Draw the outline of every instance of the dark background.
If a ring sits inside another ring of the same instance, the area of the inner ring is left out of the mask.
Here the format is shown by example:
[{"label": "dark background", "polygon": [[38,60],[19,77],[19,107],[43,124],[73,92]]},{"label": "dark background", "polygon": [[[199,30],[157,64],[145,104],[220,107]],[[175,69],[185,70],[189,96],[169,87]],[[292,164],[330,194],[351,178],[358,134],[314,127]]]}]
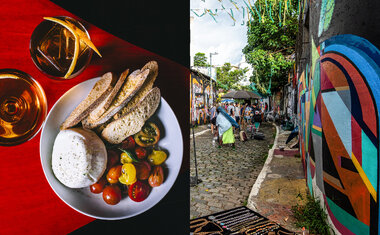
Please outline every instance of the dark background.
[{"label": "dark background", "polygon": [[52,0],[52,1],[74,14],[104,30],[133,44],[170,59],[179,63],[187,67],[190,65],[190,18],[189,14],[190,10],[190,2],[187,0],[183,1],[166,0],[162,1],[154,0],[137,0],[133,1],[123,0]]},{"label": "dark background", "polygon": [[[88,22],[128,42],[170,59],[188,68],[190,64],[190,54],[189,1],[175,1],[171,0],[165,1],[143,0],[133,1],[105,0],[51,0],[53,2]],[[116,221],[110,221],[96,220],[87,225],[76,230],[71,234],[103,233],[118,232],[130,234],[189,234],[189,173],[188,164],[184,163],[176,182],[169,193],[156,206],[144,213],[132,218]],[[188,102],[188,93],[183,95],[184,109],[182,113],[176,113],[177,117],[189,120],[189,109],[185,109]],[[184,155],[189,155],[189,130],[181,130],[184,137]],[[188,79],[181,81],[177,84],[173,84],[173,88],[179,85],[184,86]],[[189,158],[184,156],[184,160]]]}]

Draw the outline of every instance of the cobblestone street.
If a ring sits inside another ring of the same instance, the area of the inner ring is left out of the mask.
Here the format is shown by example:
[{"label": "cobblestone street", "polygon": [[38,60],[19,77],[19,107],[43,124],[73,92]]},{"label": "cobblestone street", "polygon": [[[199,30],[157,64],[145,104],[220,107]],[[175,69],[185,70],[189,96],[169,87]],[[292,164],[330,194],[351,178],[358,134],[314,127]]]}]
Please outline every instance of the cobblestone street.
[{"label": "cobblestone street", "polygon": [[[212,137],[211,130],[205,126],[195,127],[195,133],[203,133],[195,136],[195,144],[197,163],[198,177],[202,182],[190,189],[190,219],[196,218],[210,214],[240,206],[246,205],[252,187],[263,166],[269,150],[273,143],[276,131],[275,127],[270,123],[262,123],[260,130],[265,134],[265,140],[249,140],[245,142],[241,142],[236,137],[236,151],[229,147],[225,146],[220,149],[212,145]],[[190,154],[191,158],[191,176],[195,176],[194,151],[193,141],[191,137],[190,142],[191,150]]]}]

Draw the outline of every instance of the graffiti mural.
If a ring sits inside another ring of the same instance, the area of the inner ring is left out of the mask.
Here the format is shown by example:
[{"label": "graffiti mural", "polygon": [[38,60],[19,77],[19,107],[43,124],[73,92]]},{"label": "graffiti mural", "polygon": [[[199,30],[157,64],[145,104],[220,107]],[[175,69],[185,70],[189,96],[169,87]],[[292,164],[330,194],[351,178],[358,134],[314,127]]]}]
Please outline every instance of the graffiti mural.
[{"label": "graffiti mural", "polygon": [[[211,91],[209,78],[196,71],[192,71],[190,77],[191,75],[190,94],[190,101],[191,107],[190,105],[191,110],[190,111],[191,123],[199,125],[207,123],[208,111],[210,107],[211,103]],[[216,97],[215,91],[213,88],[213,96]],[[213,87],[215,89],[215,83]]]},{"label": "graffiti mural", "polygon": [[322,0],[322,3],[320,11],[320,15],[318,31],[318,36],[321,36],[323,32],[327,30],[330,24],[332,18],[335,5],[335,0]]},{"label": "graffiti mural", "polygon": [[304,161],[306,178],[311,193],[321,198],[324,203],[331,222],[337,231],[343,234],[377,234],[379,221],[378,197],[379,155],[379,125],[380,89],[380,51],[364,38],[352,35],[339,35],[326,40],[317,47],[312,46],[312,69],[304,71],[300,77],[298,86],[299,90],[299,117],[301,125],[300,151]]}]

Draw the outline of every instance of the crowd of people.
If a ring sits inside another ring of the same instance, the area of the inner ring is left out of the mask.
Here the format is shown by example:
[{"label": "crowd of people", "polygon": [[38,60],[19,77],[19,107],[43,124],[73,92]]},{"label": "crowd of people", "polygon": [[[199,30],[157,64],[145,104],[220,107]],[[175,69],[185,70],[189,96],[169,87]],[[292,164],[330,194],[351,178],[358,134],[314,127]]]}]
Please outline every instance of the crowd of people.
[{"label": "crowd of people", "polygon": [[231,103],[219,104],[215,104],[209,109],[209,113],[211,121],[211,129],[214,137],[213,141],[218,143],[219,148],[224,145],[231,145],[232,148],[235,149],[235,133],[241,139],[242,139],[241,135],[245,133],[250,126],[250,131],[255,132],[259,131],[260,125],[263,120],[264,113],[262,111],[262,104],[256,103],[249,104],[251,102],[242,103],[229,102]]}]

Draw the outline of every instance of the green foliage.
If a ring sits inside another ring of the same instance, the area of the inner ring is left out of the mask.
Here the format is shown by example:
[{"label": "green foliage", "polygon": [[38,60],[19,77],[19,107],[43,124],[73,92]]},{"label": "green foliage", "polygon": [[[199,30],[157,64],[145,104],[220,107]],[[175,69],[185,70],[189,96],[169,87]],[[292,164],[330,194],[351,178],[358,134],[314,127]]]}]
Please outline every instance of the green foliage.
[{"label": "green foliage", "polygon": [[196,53],[193,59],[194,59],[194,66],[207,67],[209,66],[207,62],[207,57],[206,59],[205,53],[197,52],[199,53]]},{"label": "green foliage", "polygon": [[320,201],[316,199],[308,194],[306,200],[306,205],[297,205],[292,207],[292,213],[296,220],[295,225],[300,228],[304,227],[308,229],[310,233],[315,233],[323,235],[329,235],[330,228],[326,221],[327,221],[327,216],[323,209],[322,209],[320,205]]},{"label": "green foliage", "polygon": [[[256,89],[264,95],[271,81],[272,90],[275,90],[287,83],[288,73],[291,69],[294,62],[289,57],[294,53],[295,49],[296,37],[298,29],[298,21],[297,17],[298,1],[291,1],[291,5],[289,0],[275,0],[259,1],[254,2],[257,11],[253,10],[254,14],[252,20],[248,23],[247,44],[243,50],[247,63],[251,64],[255,71],[249,81],[256,83]],[[286,12],[284,6],[286,3]],[[282,5],[280,6],[280,1]]]},{"label": "green foliage", "polygon": [[233,69],[233,66],[229,63],[225,63],[222,67],[218,67],[216,70],[218,83],[217,84],[217,88],[221,88],[225,90],[226,91],[233,89],[238,90],[238,89],[242,89],[242,86],[238,84],[241,80],[245,78],[245,74],[248,70],[247,68],[239,69],[241,68]]}]

